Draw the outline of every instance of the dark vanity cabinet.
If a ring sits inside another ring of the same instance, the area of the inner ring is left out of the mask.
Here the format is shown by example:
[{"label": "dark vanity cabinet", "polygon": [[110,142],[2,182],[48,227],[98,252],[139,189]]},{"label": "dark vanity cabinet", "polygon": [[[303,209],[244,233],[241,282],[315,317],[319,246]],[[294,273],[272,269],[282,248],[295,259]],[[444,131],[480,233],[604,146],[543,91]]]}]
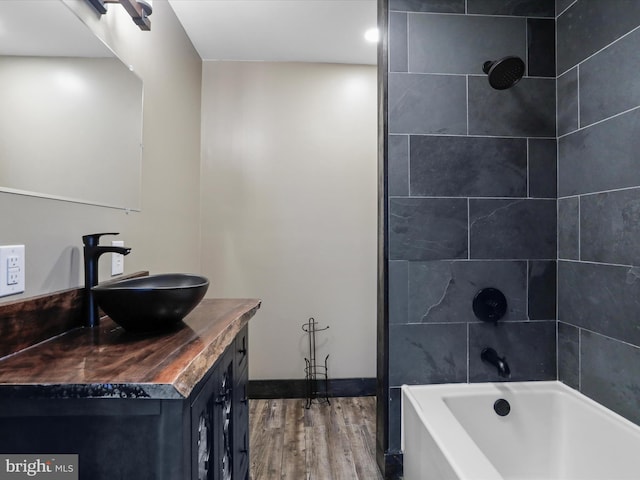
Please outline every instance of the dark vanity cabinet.
[{"label": "dark vanity cabinet", "polygon": [[249,480],[248,411],[248,403],[246,395],[248,376],[247,328],[245,327],[236,338],[233,346],[226,350],[207,377],[203,381],[203,386],[194,396],[191,401],[191,480]]},{"label": "dark vanity cabinet", "polygon": [[119,478],[142,480],[249,480],[249,421],[247,396],[248,368],[248,322],[260,305],[257,300],[205,300],[185,321],[185,327],[171,334],[147,338],[126,335],[109,320],[103,320],[99,331],[79,329],[32,348],[0,360],[0,454],[77,454],[79,463],[79,479],[84,480],[108,480]]}]

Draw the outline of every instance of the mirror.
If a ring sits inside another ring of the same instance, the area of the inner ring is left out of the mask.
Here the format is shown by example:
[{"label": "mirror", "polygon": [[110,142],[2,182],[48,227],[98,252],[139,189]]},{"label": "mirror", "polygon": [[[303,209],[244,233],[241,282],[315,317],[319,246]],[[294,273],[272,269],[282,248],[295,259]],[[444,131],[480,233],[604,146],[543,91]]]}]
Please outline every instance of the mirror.
[{"label": "mirror", "polygon": [[142,110],[142,80],[117,58],[62,1],[2,0],[0,6],[0,191],[23,194],[130,210],[141,210]]}]

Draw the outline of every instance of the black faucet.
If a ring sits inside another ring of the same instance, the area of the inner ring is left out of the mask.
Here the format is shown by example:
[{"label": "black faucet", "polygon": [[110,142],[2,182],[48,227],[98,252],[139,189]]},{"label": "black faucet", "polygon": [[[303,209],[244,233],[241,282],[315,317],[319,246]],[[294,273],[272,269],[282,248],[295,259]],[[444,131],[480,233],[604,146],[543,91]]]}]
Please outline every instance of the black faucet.
[{"label": "black faucet", "polygon": [[481,355],[481,359],[485,362],[496,367],[498,371],[498,376],[505,378],[510,378],[510,369],[505,357],[499,357],[496,351],[493,348],[487,347],[482,350]]},{"label": "black faucet", "polygon": [[126,255],[130,253],[131,248],[112,246],[99,246],[100,237],[104,235],[118,235],[118,233],[96,233],[82,236],[84,247],[84,267],[85,289],[85,318],[86,326],[91,327],[99,326],[98,306],[91,289],[94,286],[98,284],[98,260],[101,255],[108,252]]}]

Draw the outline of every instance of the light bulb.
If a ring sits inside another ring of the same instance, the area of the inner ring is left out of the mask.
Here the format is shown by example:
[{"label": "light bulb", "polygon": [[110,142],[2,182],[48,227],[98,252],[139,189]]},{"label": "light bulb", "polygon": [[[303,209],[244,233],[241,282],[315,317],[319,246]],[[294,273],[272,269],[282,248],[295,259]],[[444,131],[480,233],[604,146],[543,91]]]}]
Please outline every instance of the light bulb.
[{"label": "light bulb", "polygon": [[370,42],[374,42],[374,43],[379,41],[379,33],[377,28],[370,28],[365,32],[364,36],[366,40]]}]

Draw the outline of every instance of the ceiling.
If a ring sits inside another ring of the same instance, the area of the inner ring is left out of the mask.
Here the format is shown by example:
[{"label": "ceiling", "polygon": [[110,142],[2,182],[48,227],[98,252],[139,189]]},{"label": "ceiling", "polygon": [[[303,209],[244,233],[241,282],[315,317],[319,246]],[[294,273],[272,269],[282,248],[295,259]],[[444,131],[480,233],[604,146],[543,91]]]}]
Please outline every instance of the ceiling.
[{"label": "ceiling", "polygon": [[377,25],[377,0],[168,0],[199,54],[205,60],[308,62],[365,64],[376,65],[376,44],[364,40],[364,31]]}]

